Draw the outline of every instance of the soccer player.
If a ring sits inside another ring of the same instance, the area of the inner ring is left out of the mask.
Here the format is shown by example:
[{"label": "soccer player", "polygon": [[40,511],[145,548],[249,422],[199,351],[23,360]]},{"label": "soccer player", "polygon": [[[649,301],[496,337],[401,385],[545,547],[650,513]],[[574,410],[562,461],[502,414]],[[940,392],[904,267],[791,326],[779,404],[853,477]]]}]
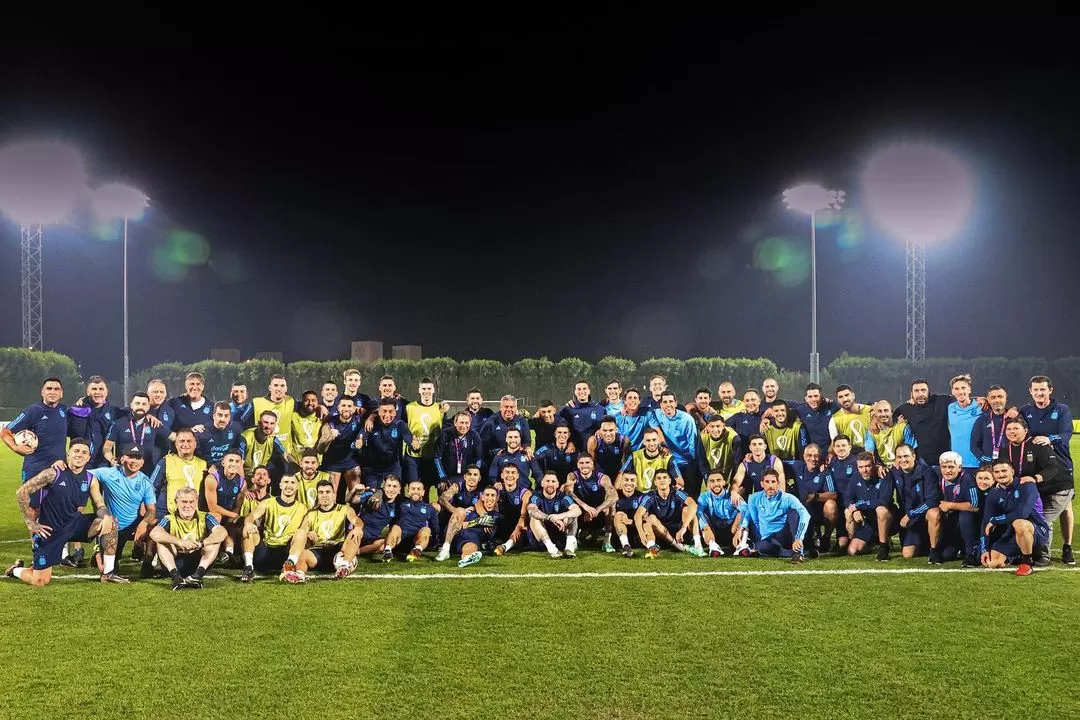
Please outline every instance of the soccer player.
[{"label": "soccer player", "polygon": [[230,392],[230,400],[229,404],[232,417],[232,421],[237,423],[242,429],[246,429],[255,425],[255,418],[253,404],[249,397],[249,393],[246,384],[239,382],[234,382],[231,387]]},{"label": "soccer player", "polygon": [[406,558],[409,563],[419,560],[433,538],[438,536],[440,529],[438,517],[439,509],[427,501],[426,497],[428,489],[421,480],[414,480],[409,482],[406,489],[407,497],[400,505],[396,520],[389,530],[382,552],[382,562],[390,562],[393,558],[393,550],[400,544],[413,545]]},{"label": "soccer player", "polygon": [[1032,575],[1032,555],[1036,546],[1050,546],[1050,526],[1035,506],[1039,496],[1035,483],[1021,481],[1016,484],[1013,466],[1003,457],[991,463],[995,486],[988,492],[982,522],[983,528],[980,561],[984,567],[999,568],[1011,563],[1017,563],[1016,576]]},{"label": "soccer player", "polygon": [[[807,433],[808,441],[815,443],[824,448],[829,447],[831,439],[830,430],[830,425],[833,415],[841,409],[839,403],[823,398],[821,386],[816,383],[809,383],[806,387],[803,403],[789,403],[789,410],[802,421]],[[765,414],[771,415],[771,407]]]},{"label": "soccer player", "polygon": [[834,438],[840,434],[847,436],[857,451],[861,452],[865,448],[859,447],[864,441],[865,435],[872,421],[872,407],[857,403],[855,393],[850,385],[843,384],[836,387],[836,401],[839,407],[833,414],[829,423],[829,435]]},{"label": "soccer player", "polygon": [[640,405],[643,413],[647,413],[652,410],[659,410],[662,394],[667,388],[666,378],[661,375],[653,375],[649,380],[648,386],[649,386],[650,395],[641,399]]},{"label": "soccer player", "polygon": [[294,456],[300,456],[304,450],[315,447],[318,443],[321,427],[320,412],[326,419],[331,415],[325,408],[321,408],[318,395],[313,390],[307,390],[302,395],[300,400],[297,404],[291,420],[290,437]]},{"label": "soccer player", "polygon": [[[478,388],[474,387],[467,392],[466,399],[466,407],[465,411],[469,413],[471,420],[471,429],[479,431],[488,418],[494,415],[494,411],[484,406],[484,401],[482,393]],[[453,416],[450,412],[446,412],[443,426],[447,426],[453,422]]]},{"label": "soccer player", "polygon": [[601,421],[600,427],[597,433],[588,439],[587,446],[587,452],[594,460],[599,471],[612,478],[616,477],[630,454],[630,443],[626,437],[618,433],[617,424],[614,418],[606,415]]},{"label": "soccer player", "polygon": [[743,504],[738,496],[731,495],[727,487],[727,479],[722,469],[717,469],[708,473],[706,480],[706,489],[702,491],[697,500],[698,526],[711,557],[719,557],[725,554],[725,546],[728,552],[732,552],[735,545],[735,538],[739,535],[741,519],[740,508]]},{"label": "soccer player", "polygon": [[326,380],[320,387],[319,393],[320,403],[326,409],[328,413],[332,415],[336,409],[338,397],[340,395],[337,383],[332,380]]},{"label": "soccer player", "polygon": [[588,438],[598,430],[601,420],[605,415],[604,407],[591,400],[591,390],[587,381],[580,380],[575,383],[573,391],[574,399],[559,411],[559,417],[566,422],[571,432],[571,439],[576,448],[582,449],[586,447]]},{"label": "soccer player", "polygon": [[[212,425],[203,432],[197,435],[197,442],[196,455],[211,464],[216,464],[221,462],[227,451],[239,448],[241,435],[244,431],[243,427],[233,420],[233,415],[229,402],[219,402],[214,405],[212,420]],[[135,411],[134,398],[131,411]]]},{"label": "soccer player", "polygon": [[898,502],[900,533],[903,558],[911,558],[929,546],[929,564],[939,564],[943,562],[939,545],[941,532],[939,504],[941,500],[941,489],[936,477],[927,464],[921,460],[917,460],[913,449],[905,445],[899,445],[896,450],[897,467],[891,470],[889,479],[893,484]]},{"label": "soccer player", "polygon": [[724,418],[725,422],[730,418],[736,414],[743,411],[743,401],[735,399],[736,391],[732,382],[728,381],[724,381],[719,384],[717,392],[719,400],[712,403],[715,410]]},{"label": "soccer player", "polygon": [[640,409],[641,396],[638,390],[631,388],[624,393],[624,403],[622,411],[615,416],[618,432],[629,439],[631,452],[641,448],[645,431],[647,427],[647,418],[648,412]]},{"label": "soccer player", "polygon": [[169,429],[174,432],[183,429],[191,429],[196,435],[205,431],[212,421],[213,400],[204,396],[205,382],[204,376],[197,372],[189,372],[185,378],[185,394],[171,399],[171,409],[173,416],[173,422]]},{"label": "soccer player", "polygon": [[[7,569],[6,574],[32,586],[43,587],[52,580],[52,567],[60,563],[63,550],[68,542],[87,542],[96,537],[102,547],[104,563],[100,580],[104,583],[125,583],[130,582],[116,573],[117,523],[104,502],[98,480],[87,468],[91,455],[89,441],[77,438],[72,440],[66,454],[66,468],[61,470],[48,466],[21,485],[15,492],[19,508],[33,540],[33,568],[25,568],[21,558]],[[31,510],[31,496],[45,489],[38,510]],[[92,502],[95,514],[85,514],[81,511],[88,501]]]},{"label": "soccer player", "polygon": [[238,447],[244,458],[244,474],[249,475],[255,466],[263,465],[270,469],[272,478],[279,477],[289,470],[289,465],[298,465],[287,450],[277,431],[278,416],[272,409],[259,412],[257,426],[244,431],[241,435]]},{"label": "soccer player", "polygon": [[[803,539],[808,555],[814,559],[820,552],[829,552],[831,535],[834,528],[840,529],[838,525],[840,501],[831,469],[821,464],[821,455],[819,446],[810,442],[803,450],[803,459],[795,462],[792,468],[792,476],[794,480],[794,489],[800,501],[810,514],[811,520],[807,534]],[[848,541],[846,536],[837,538],[837,546],[840,550],[845,547]]]},{"label": "soccer player", "polygon": [[542,478],[548,471],[555,472],[561,483],[565,483],[568,474],[576,468],[578,454],[570,450],[570,429],[563,424],[555,428],[554,439],[552,444],[540,447],[534,454],[531,464],[531,470],[534,478]]},{"label": "soccer player", "polygon": [[[711,391],[706,387],[699,387],[695,392],[695,398],[693,403],[689,403],[685,406],[685,410],[693,417],[699,430],[704,430],[711,417],[718,416],[711,403]],[[721,417],[721,421],[725,420]]]},{"label": "soccer player", "polygon": [[168,396],[167,385],[160,379],[151,379],[148,384],[146,391],[150,401],[149,415],[158,419],[163,428],[171,432],[173,428],[174,420],[172,405]]},{"label": "soccer player", "polygon": [[[50,377],[44,380],[41,387],[41,402],[31,405],[18,414],[13,421],[0,431],[0,437],[10,450],[23,457],[22,470],[22,483],[34,477],[58,461],[65,460],[69,429],[68,410],[61,402],[63,395],[63,387],[60,378]],[[14,434],[28,429],[38,437],[37,448],[15,443]],[[77,408],[78,413],[89,414],[89,408]]]},{"label": "soccer player", "polygon": [[992,385],[988,390],[986,398],[989,409],[983,412],[973,425],[970,437],[970,454],[981,464],[987,464],[998,458],[1001,447],[1005,440],[1005,427],[1010,411],[1008,407],[1008,398],[1006,390],[1001,385]]},{"label": "soccer player", "polygon": [[359,438],[359,445],[363,450],[364,463],[362,467],[362,479],[367,488],[379,488],[386,477],[392,475],[400,479],[402,475],[403,444],[411,446],[413,450],[419,450],[419,441],[413,437],[406,423],[398,418],[398,402],[391,398],[384,398],[379,401],[377,413],[379,421],[370,431],[366,429]]},{"label": "soccer player", "polygon": [[863,550],[876,538],[879,543],[877,561],[886,561],[890,559],[889,539],[892,533],[893,514],[892,509],[893,484],[888,479],[877,476],[873,454],[865,451],[857,455],[857,470],[858,474],[851,486],[849,495],[841,497],[846,504],[845,517],[849,537],[848,554],[854,556]]},{"label": "soccer player", "polygon": [[112,465],[105,459],[104,448],[109,431],[118,415],[117,408],[108,401],[108,388],[105,378],[99,375],[92,375],[88,380],[86,387],[87,394],[76,402],[74,406],[89,408],[89,415],[85,417],[74,415],[69,417],[73,437],[83,437],[90,442],[91,452],[90,469]]},{"label": "soccer player", "polygon": [[714,470],[720,470],[725,473],[725,478],[729,481],[733,477],[738,459],[743,456],[743,449],[742,440],[735,431],[728,427],[720,414],[714,413],[709,418],[704,429],[700,434],[702,449],[699,466],[703,477]]},{"label": "soccer player", "polygon": [[198,510],[198,492],[192,487],[180,487],[170,501],[175,508],[167,513],[151,531],[150,536],[155,544],[158,560],[171,577],[173,591],[202,588],[205,572],[216,559],[220,548],[226,537],[226,531],[212,515]]},{"label": "soccer player", "polygon": [[452,426],[442,430],[437,439],[434,451],[434,463],[440,489],[444,490],[459,480],[462,476],[465,468],[471,466],[479,467],[484,457],[482,442],[478,432],[472,429],[472,415],[467,411],[459,411],[454,416]]},{"label": "soccer player", "polygon": [[[844,504],[852,496],[851,484],[858,476],[857,464],[858,456],[852,453],[854,443],[845,435],[837,435],[832,442],[833,457],[828,463],[828,468],[833,478],[840,499]],[[881,468],[874,468],[879,476],[885,475]]]},{"label": "soccer player", "polygon": [[291,584],[301,584],[307,582],[307,573],[313,569],[334,570],[335,579],[345,578],[356,567],[356,560],[360,547],[359,542],[363,532],[363,524],[351,506],[336,503],[336,492],[331,482],[323,481],[317,487],[317,506],[309,511],[292,537],[288,556],[284,564],[281,579]]},{"label": "soccer player", "polygon": [[405,448],[403,469],[407,483],[420,479],[428,490],[437,483],[439,476],[435,467],[435,450],[442,427],[443,412],[449,407],[435,404],[435,384],[431,379],[424,377],[417,386],[419,399],[408,404],[406,411],[408,425],[414,439],[418,444],[417,450],[410,446]]},{"label": "soccer player", "polygon": [[112,465],[120,464],[121,453],[132,447],[139,447],[146,466],[153,467],[168,450],[170,433],[160,422],[158,427],[153,427],[149,421],[150,399],[147,393],[137,392],[131,398],[128,413],[114,422],[108,432],[104,447],[104,455],[107,462]]},{"label": "soccer player", "polygon": [[755,389],[749,389],[744,393],[742,403],[743,409],[729,417],[726,421],[727,426],[735,430],[741,439],[744,447],[748,447],[751,436],[760,434],[763,420],[763,412],[760,406],[760,395]]},{"label": "soccer player", "polygon": [[605,387],[606,404],[605,405],[605,413],[611,417],[621,412],[624,406],[624,402],[622,399],[622,390],[621,383],[617,380],[610,380]]},{"label": "soccer player", "polygon": [[378,408],[385,402],[391,402],[395,408],[395,418],[408,425],[407,410],[407,401],[397,392],[396,383],[393,377],[389,375],[383,375],[380,379],[377,387],[378,397],[373,400],[375,411],[369,413],[365,420],[365,431],[369,432],[377,428],[381,420],[377,413]]},{"label": "soccer player", "polygon": [[293,448],[292,439],[293,416],[296,412],[298,403],[294,398],[288,395],[288,388],[286,379],[282,374],[271,375],[266,396],[257,397],[253,399],[253,411],[261,426],[263,416],[268,411],[276,416],[275,434],[285,453],[291,453]]},{"label": "soccer player", "polygon": [[[1054,520],[1062,517],[1062,562],[1071,565],[1075,563],[1071,544],[1073,527],[1065,522],[1067,508],[1071,508],[1073,493],[1073,479],[1059,459],[1051,443],[1038,444],[1030,435],[1022,414],[1006,422],[1006,438],[1009,442],[1001,448],[999,458],[1009,462],[1020,482],[1035,482],[1041,501],[1040,511],[1050,528],[1049,534],[1051,539]],[[1050,545],[1036,544],[1034,566],[1044,567],[1050,564]]]},{"label": "soccer player", "polygon": [[500,405],[498,414],[493,415],[480,427],[479,434],[484,447],[486,464],[490,464],[496,453],[506,446],[506,437],[509,431],[518,430],[519,445],[525,449],[526,455],[532,456],[528,449],[531,438],[528,422],[523,416],[519,414],[516,399],[511,395],[504,395],[500,400]]},{"label": "soccer player", "polygon": [[[654,487],[645,496],[635,513],[634,522],[640,538],[647,548],[646,559],[655,559],[660,553],[657,541],[658,536],[679,552],[690,552],[703,555],[697,528],[697,503],[686,492],[672,487],[672,479],[667,470],[659,469],[653,475]],[[696,544],[690,546],[684,544],[688,531]]]},{"label": "soccer player", "polygon": [[494,537],[497,544],[493,551],[500,556],[508,552],[523,539],[527,528],[527,509],[532,493],[531,489],[519,482],[519,474],[517,466],[513,464],[508,464],[502,467],[499,478],[499,498],[498,523],[495,528]]},{"label": "soccer player", "polygon": [[530,476],[531,468],[527,453],[521,446],[521,433],[515,428],[507,430],[505,434],[505,447],[497,452],[491,461],[488,473],[489,483],[493,483],[502,477],[502,472],[505,467],[512,465],[517,469],[520,482],[527,486],[531,487],[531,480]]},{"label": "soccer player", "polygon": [[766,471],[761,483],[763,492],[755,493],[746,501],[741,513],[738,554],[746,554],[748,536],[754,540],[754,551],[760,557],[790,557],[793,563],[802,562],[804,554],[803,539],[806,535],[811,520],[810,515],[795,496],[782,491],[783,479],[780,473],[770,469]]},{"label": "soccer player", "polygon": [[221,469],[213,465],[209,466],[201,487],[200,510],[211,514],[226,531],[227,535],[218,558],[222,565],[228,565],[235,551],[235,546],[241,534],[243,517],[239,511],[246,485],[243,473],[243,458],[238,448],[227,451],[221,462]]},{"label": "soccer player", "polygon": [[917,450],[922,457],[930,459],[931,462],[951,447],[948,407],[954,401],[951,395],[931,394],[928,382],[924,379],[915,379],[911,386],[911,399],[893,410],[894,421],[898,422],[902,418],[906,420],[917,442]]},{"label": "soccer player", "polygon": [[318,441],[314,452],[323,454],[322,464],[319,469],[327,474],[334,488],[336,498],[342,497],[341,479],[344,475],[346,479],[345,490],[351,490],[360,479],[360,461],[357,451],[363,441],[358,442],[363,431],[362,420],[352,397],[342,395],[337,406],[337,413],[326,418],[318,434]]},{"label": "soccer player", "polygon": [[[362,381],[362,376],[358,369],[350,368],[343,371],[343,384],[344,388],[342,393],[339,397],[347,396],[352,398],[357,409],[362,415],[366,414],[369,415],[375,413],[377,409],[377,403],[373,401],[371,397],[359,391]],[[336,402],[334,407],[336,410]]]},{"label": "soccer player", "polygon": [[595,464],[591,456],[583,454],[577,457],[577,469],[567,475],[563,489],[581,509],[581,520],[576,524],[576,528],[581,534],[606,532],[603,547],[605,552],[614,552],[611,542],[611,517],[617,497],[617,493],[609,477],[596,469]]},{"label": "soccer player", "polygon": [[268,470],[265,466],[257,466],[252,472],[249,483],[249,487],[242,497],[239,513],[244,518],[249,514],[263,501],[271,497],[269,488],[271,480]]},{"label": "soccer player", "polygon": [[[482,559],[483,553],[482,549],[494,542],[495,532],[501,518],[499,511],[499,491],[494,487],[487,487],[482,492],[480,499],[475,506],[468,511],[463,520],[459,521],[454,517],[447,532],[447,545],[452,541],[454,552],[460,553],[459,569],[478,563]],[[445,545],[435,559],[440,562],[449,558],[449,550]]]},{"label": "soccer player", "polygon": [[255,572],[273,573],[280,572],[287,558],[293,536],[299,530],[308,511],[307,507],[299,500],[297,478],[292,475],[284,475],[279,484],[280,494],[260,501],[244,518],[243,529],[243,546],[244,568],[238,580],[243,583],[250,583],[254,578]]},{"label": "soccer player", "polygon": [[625,559],[633,556],[632,542],[642,544],[638,537],[634,521],[637,510],[646,496],[638,490],[638,484],[636,475],[632,469],[623,472],[617,482],[619,493],[615,506],[612,523],[614,533],[620,542],[621,554]]},{"label": "soccer player", "polygon": [[660,433],[654,428],[649,428],[643,432],[643,445],[641,449],[634,451],[624,463],[622,470],[623,474],[632,470],[637,479],[637,487],[642,492],[646,492],[653,488],[655,472],[662,469],[666,471],[670,477],[676,480],[676,484],[681,487],[683,483],[678,467],[672,455],[661,453],[660,440]]},{"label": "soccer player", "polygon": [[101,468],[93,473],[101,489],[104,502],[117,523],[117,540],[116,557],[122,558],[125,544],[129,541],[142,548],[152,526],[156,523],[156,500],[150,480],[142,471],[144,460],[142,452],[138,446],[132,445],[124,450],[118,467]]},{"label": "soccer player", "polygon": [[381,488],[376,490],[369,488],[355,491],[350,500],[361,512],[363,524],[358,555],[371,555],[383,549],[392,524],[397,517],[400,506],[403,501],[401,479],[395,475],[391,474],[383,478]]},{"label": "soccer player", "polygon": [[[954,401],[947,406],[947,420],[951,443],[951,451],[960,454],[964,462],[964,467],[973,472],[978,466],[979,461],[971,451],[971,438],[973,430],[985,408],[975,401],[972,396],[970,375],[960,375],[953,378],[950,383],[951,391]],[[935,458],[929,458],[931,464]]]},{"label": "soccer player", "polygon": [[[297,493],[299,501],[309,509],[315,508],[317,502],[317,483],[323,480],[330,480],[330,474],[320,470],[320,461],[317,451],[312,448],[304,451],[299,464],[300,471],[296,477],[298,485]],[[340,487],[337,492],[340,498],[343,494]]]},{"label": "soccer player", "polygon": [[701,449],[701,443],[694,420],[685,411],[678,408],[675,394],[666,389],[661,396],[661,406],[659,410],[652,411],[648,419],[648,426],[659,430],[663,441],[674,459],[687,492],[694,498],[700,493],[702,477],[698,465]]},{"label": "soccer player", "polygon": [[1071,456],[1070,443],[1072,432],[1072,415],[1068,406],[1054,399],[1052,382],[1048,376],[1040,375],[1032,377],[1028,387],[1033,402],[1020,408],[1019,413],[1026,421],[1034,444],[1050,446],[1065,471],[1060,479],[1061,486],[1057,491],[1050,493],[1046,485],[1040,485],[1039,490],[1044,508],[1044,515],[1050,527],[1050,536],[1052,540],[1054,519],[1059,517],[1063,537],[1062,562],[1071,565],[1075,564],[1071,543],[1075,517],[1073,506],[1074,490],[1073,474],[1074,468]]},{"label": "soccer player", "polygon": [[533,417],[529,418],[528,425],[533,434],[534,446],[538,448],[554,443],[554,431],[557,426],[556,419],[556,410],[554,402],[548,399],[542,399]]},{"label": "soccer player", "polygon": [[760,433],[765,439],[769,451],[781,460],[784,466],[786,477],[790,478],[793,465],[801,456],[802,450],[810,441],[802,423],[788,407],[786,401],[778,400],[769,406],[772,410],[771,417],[762,419],[760,426]]},{"label": "soccer player", "polygon": [[[550,557],[557,559],[561,557],[572,558],[576,557],[578,518],[583,514],[580,502],[560,489],[559,481],[554,472],[546,472],[541,479],[541,491],[531,496],[527,510],[529,518],[529,527],[527,535],[529,546],[535,550],[546,549]],[[560,552],[557,546],[561,544],[565,548]]]},{"label": "soccer player", "polygon": [[759,434],[752,434],[748,443],[749,457],[741,462],[736,469],[732,484],[732,494],[737,495],[744,500],[751,494],[761,491],[763,487],[762,482],[766,473],[770,469],[777,473],[781,481],[781,489],[787,488],[783,465],[780,459],[774,455],[768,454],[766,440]]},{"label": "soccer player", "polygon": [[[481,482],[481,471],[478,465],[472,464],[465,467],[461,478],[447,487],[439,496],[439,505],[441,509],[439,520],[440,528],[449,528],[451,517],[456,517],[462,522],[468,509],[476,505],[482,493]],[[445,540],[445,550],[449,558],[451,537],[447,536]]]},{"label": "soccer player", "polygon": [[[950,451],[940,455],[938,468],[935,474],[942,498],[938,506],[941,516],[941,539],[939,545],[944,561],[963,558],[963,567],[979,567],[978,557],[981,517],[986,491],[993,483],[992,468],[988,465],[982,466],[972,475],[963,470],[961,455]],[[977,476],[985,471],[984,481],[980,483]]]},{"label": "soccer player", "polygon": [[154,487],[157,500],[156,505],[159,521],[168,513],[177,512],[176,495],[178,490],[185,487],[196,491],[196,503],[198,498],[198,489],[201,485],[208,468],[206,461],[195,456],[196,439],[195,434],[191,429],[186,428],[176,431],[174,440],[175,452],[170,453],[160,460],[151,475],[151,482]]},{"label": "soccer player", "polygon": [[899,420],[894,423],[892,409],[890,403],[885,400],[880,400],[874,404],[872,411],[872,419],[871,424],[867,431],[863,445],[865,450],[875,453],[879,465],[883,468],[890,468],[895,466],[895,448],[901,444],[906,444],[918,450],[918,443],[906,420]]}]

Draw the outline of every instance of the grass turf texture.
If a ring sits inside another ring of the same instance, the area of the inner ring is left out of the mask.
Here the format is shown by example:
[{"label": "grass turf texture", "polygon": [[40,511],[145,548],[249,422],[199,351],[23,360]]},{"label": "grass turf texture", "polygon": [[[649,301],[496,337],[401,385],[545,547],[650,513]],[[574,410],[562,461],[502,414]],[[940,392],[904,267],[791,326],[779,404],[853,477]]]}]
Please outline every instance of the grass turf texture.
[{"label": "grass turf texture", "polygon": [[[583,551],[576,560],[551,560],[538,553],[489,558],[463,572],[448,563],[361,563],[353,579],[292,587],[267,578],[245,587],[231,579],[235,571],[214,569],[203,591],[172,593],[166,580],[138,581],[126,588],[78,578],[91,570],[57,570],[53,584],[39,591],[12,580],[0,582],[1,646],[0,675],[7,680],[0,718],[69,717],[247,717],[572,718],[779,717],[1000,718],[1080,715],[1074,641],[1080,633],[1080,575],[1058,564],[1027,579],[990,571],[929,572],[925,558],[877,563],[871,558],[824,558],[804,564],[796,577],[784,562],[737,558],[697,559],[669,551],[653,562]],[[0,450],[0,541],[0,563],[30,555],[14,500],[19,464],[13,454]],[[765,570],[778,574],[695,576],[681,573]],[[475,579],[394,580],[426,574],[447,574]],[[563,577],[569,573],[614,573],[621,576]],[[862,569],[875,574],[832,574],[819,572]],[[473,577],[499,573],[542,577]],[[127,561],[121,569],[134,576],[136,567]]]}]

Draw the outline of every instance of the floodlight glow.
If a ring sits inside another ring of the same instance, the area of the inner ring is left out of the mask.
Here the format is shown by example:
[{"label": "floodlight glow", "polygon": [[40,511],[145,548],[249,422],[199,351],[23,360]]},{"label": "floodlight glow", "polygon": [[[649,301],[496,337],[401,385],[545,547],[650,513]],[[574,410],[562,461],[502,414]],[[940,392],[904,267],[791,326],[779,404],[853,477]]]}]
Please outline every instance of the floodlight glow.
[{"label": "floodlight glow", "polygon": [[782,195],[787,208],[808,214],[827,209],[839,209],[845,198],[845,191],[828,190],[817,184],[803,184],[785,191]]},{"label": "floodlight glow", "polygon": [[84,161],[80,153],[72,147],[59,142],[38,141],[12,144],[0,150],[0,212],[24,226],[51,224],[66,221],[85,187],[87,178]]},{"label": "floodlight glow", "polygon": [[135,221],[141,218],[149,203],[149,199],[142,191],[120,183],[107,183],[92,191],[91,201],[94,212],[102,219],[125,218]]},{"label": "floodlight glow", "polygon": [[930,145],[913,144],[893,146],[879,151],[870,158],[862,174],[861,183],[864,201],[874,222],[887,233],[905,241],[924,242],[946,240],[960,231],[971,214],[974,198],[973,180],[966,166],[957,156],[947,150]]}]

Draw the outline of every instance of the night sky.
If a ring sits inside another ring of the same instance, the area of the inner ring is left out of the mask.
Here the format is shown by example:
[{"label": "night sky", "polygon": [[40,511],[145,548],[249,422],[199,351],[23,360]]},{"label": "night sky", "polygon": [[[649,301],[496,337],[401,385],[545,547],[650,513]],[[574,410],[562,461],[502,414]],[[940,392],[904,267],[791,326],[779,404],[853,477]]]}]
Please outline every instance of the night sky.
[{"label": "night sky", "polygon": [[[943,26],[828,22],[767,24],[743,20],[679,31],[591,23],[574,31],[393,33],[318,53],[297,45],[292,52],[56,49],[30,56],[7,49],[0,61],[0,138],[60,137],[82,148],[94,179],[132,181],[153,198],[149,216],[131,227],[133,370],[164,360],[201,360],[213,346],[285,353],[285,360],[344,358],[354,338],[424,345],[424,354],[513,360],[523,357],[768,356],[787,367],[804,368],[809,345],[808,222],[779,202],[784,188],[810,179],[849,191],[842,222],[819,226],[820,347],[823,365],[842,352],[896,357],[904,354],[904,245],[880,233],[861,209],[858,174],[872,150],[894,141],[932,141],[965,157],[978,182],[975,213],[958,237],[928,250],[927,355],[1080,355],[1075,294],[1080,101],[1076,42],[1063,25]],[[121,373],[120,244],[86,221],[45,231],[45,346],[74,356],[85,372]],[[18,228],[6,218],[0,226],[0,346],[21,342]]]}]

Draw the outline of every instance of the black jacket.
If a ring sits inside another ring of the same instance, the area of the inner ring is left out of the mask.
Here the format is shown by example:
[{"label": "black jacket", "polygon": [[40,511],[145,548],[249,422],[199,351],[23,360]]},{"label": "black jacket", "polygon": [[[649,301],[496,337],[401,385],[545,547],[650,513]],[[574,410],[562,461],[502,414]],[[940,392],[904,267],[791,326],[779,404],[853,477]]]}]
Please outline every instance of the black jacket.
[{"label": "black jacket", "polygon": [[1008,460],[1016,472],[1017,477],[1041,475],[1042,480],[1037,487],[1042,497],[1073,488],[1073,480],[1066,471],[1051,445],[1036,445],[1029,436],[1026,441],[1019,445],[1006,442],[1000,447],[999,457]]}]

